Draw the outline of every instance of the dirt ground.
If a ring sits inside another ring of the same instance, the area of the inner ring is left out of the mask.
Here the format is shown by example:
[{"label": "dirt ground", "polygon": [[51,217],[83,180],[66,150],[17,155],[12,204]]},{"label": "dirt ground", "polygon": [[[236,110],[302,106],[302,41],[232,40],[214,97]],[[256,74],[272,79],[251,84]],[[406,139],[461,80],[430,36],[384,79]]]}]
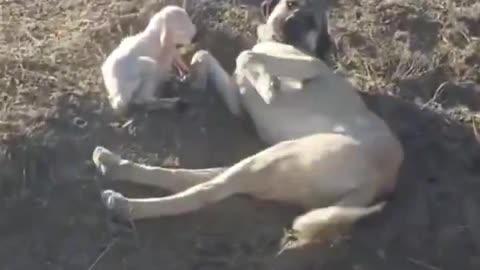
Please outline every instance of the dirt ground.
[{"label": "dirt ground", "polygon": [[[41,269],[141,269],[190,270],[211,269],[351,269],[355,270],[394,269],[444,270],[452,269],[480,269],[480,137],[474,135],[474,127],[480,125],[480,4],[474,0],[332,1],[331,30],[337,47],[336,68],[360,89],[368,105],[386,121],[400,138],[405,148],[406,156],[395,198],[383,213],[361,222],[346,241],[331,247],[316,246],[277,255],[280,240],[299,208],[240,197],[235,197],[194,213],[136,223],[136,230],[125,230],[112,224],[99,200],[99,189],[114,187],[130,196],[163,195],[167,193],[138,186],[113,184],[97,175],[90,160],[91,153],[96,145],[103,145],[131,159],[156,165],[195,168],[229,165],[265,147],[258,139],[247,121],[233,118],[213,92],[188,94],[197,102],[183,111],[137,112],[126,118],[114,117],[107,102],[99,70],[101,62],[124,35],[138,31],[162,4],[151,1],[93,0],[0,0],[0,110],[0,270]],[[258,0],[242,1],[213,1],[196,12],[194,18],[204,33],[201,43],[215,54],[230,71],[233,67],[235,55],[255,40],[254,27],[259,21]]]}]

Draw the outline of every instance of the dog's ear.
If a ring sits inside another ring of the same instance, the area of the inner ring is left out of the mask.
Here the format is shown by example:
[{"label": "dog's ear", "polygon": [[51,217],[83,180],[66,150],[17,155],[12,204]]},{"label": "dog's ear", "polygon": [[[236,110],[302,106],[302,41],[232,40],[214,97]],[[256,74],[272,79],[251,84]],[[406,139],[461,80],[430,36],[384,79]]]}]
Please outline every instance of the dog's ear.
[{"label": "dog's ear", "polygon": [[327,56],[330,51],[332,47],[332,41],[328,32],[322,32],[324,31],[320,32],[317,38],[315,52],[315,54],[319,59],[326,60]]},{"label": "dog's ear", "polygon": [[318,34],[316,42],[315,53],[315,55],[319,58],[326,61],[326,57],[332,47],[332,41],[329,32],[327,15],[323,13],[317,22],[318,28]]},{"label": "dog's ear", "polygon": [[266,20],[271,13],[277,4],[278,4],[279,0],[266,0],[262,2],[261,7],[262,14]]}]

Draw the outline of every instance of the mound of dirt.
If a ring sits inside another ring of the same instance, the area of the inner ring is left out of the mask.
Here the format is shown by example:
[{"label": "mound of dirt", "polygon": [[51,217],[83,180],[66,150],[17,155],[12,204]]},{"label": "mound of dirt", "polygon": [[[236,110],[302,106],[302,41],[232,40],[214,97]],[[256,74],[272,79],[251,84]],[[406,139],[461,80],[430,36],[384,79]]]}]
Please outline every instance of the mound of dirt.
[{"label": "mound of dirt", "polygon": [[[246,269],[480,269],[480,137],[474,135],[475,122],[479,126],[480,45],[478,4],[475,0],[435,1],[331,1],[331,31],[337,46],[336,69],[360,89],[367,104],[391,126],[405,147],[406,157],[395,198],[383,213],[361,222],[346,240],[332,247],[316,246],[277,254],[283,231],[300,211],[294,207],[240,197],[235,197],[197,212],[174,217],[138,222],[134,231],[126,231],[113,226],[100,203],[99,193],[101,189],[113,187],[131,196],[166,195],[164,191],[106,181],[97,175],[90,160],[94,146],[103,145],[127,158],[155,165],[195,168],[229,165],[265,147],[257,138],[249,124],[231,116],[214,92],[194,93],[199,102],[182,112],[165,111],[152,113],[139,112],[125,118],[114,117],[107,102],[99,70],[100,64],[123,36],[136,32],[146,24],[149,16],[170,1],[53,0],[49,1],[1,1],[0,65],[1,113],[0,118],[0,269],[7,269]],[[233,70],[235,55],[255,42],[255,27],[261,20],[258,7],[260,1],[213,1],[194,11],[193,17],[202,32],[201,46],[211,51],[229,71]]]}]

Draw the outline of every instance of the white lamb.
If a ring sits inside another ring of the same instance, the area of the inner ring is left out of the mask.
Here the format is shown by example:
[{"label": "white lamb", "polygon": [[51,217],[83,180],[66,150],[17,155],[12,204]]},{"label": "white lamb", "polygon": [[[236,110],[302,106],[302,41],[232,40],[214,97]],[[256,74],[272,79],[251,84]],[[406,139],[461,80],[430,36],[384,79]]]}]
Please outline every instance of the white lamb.
[{"label": "white lamb", "polygon": [[179,98],[157,98],[155,93],[161,85],[170,79],[172,66],[176,66],[183,73],[188,73],[188,66],[182,61],[178,48],[190,44],[196,32],[196,28],[184,8],[176,6],[166,6],[154,15],[150,20],[145,30],[135,35],[124,38],[116,49],[110,54],[101,67],[104,82],[112,108],[116,113],[121,114],[125,112],[131,104],[140,104],[148,109],[171,108],[176,104]]}]

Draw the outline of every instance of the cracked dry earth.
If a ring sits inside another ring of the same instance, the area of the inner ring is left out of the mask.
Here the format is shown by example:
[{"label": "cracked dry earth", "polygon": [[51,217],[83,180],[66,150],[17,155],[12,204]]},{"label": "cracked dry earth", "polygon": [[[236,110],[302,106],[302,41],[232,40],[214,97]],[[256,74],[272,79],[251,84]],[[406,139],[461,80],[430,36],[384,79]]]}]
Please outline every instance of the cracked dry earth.
[{"label": "cracked dry earth", "polygon": [[[193,213],[135,223],[135,232],[113,226],[100,203],[99,190],[112,187],[131,196],[166,195],[164,191],[124,184],[110,183],[97,174],[90,160],[91,153],[96,145],[103,145],[127,158],[156,165],[195,168],[228,165],[265,147],[256,137],[248,122],[232,118],[214,93],[186,93],[197,103],[183,111],[146,113],[139,111],[124,119],[114,117],[107,103],[99,71],[101,62],[122,36],[140,30],[153,12],[169,1],[52,0],[48,1],[0,0],[1,27],[0,36],[0,151],[0,268],[5,270],[36,269],[189,269],[356,269],[417,269],[421,270],[480,269],[480,149],[474,131],[480,104],[480,6],[475,0],[359,1],[330,1],[332,30],[337,49],[335,68],[360,89],[369,107],[386,120],[402,141],[407,153],[395,198],[384,212],[360,223],[344,242],[331,247],[316,246],[277,254],[283,231],[300,211],[294,207],[242,197],[235,197]],[[254,27],[261,20],[258,9],[259,1],[211,1],[195,12],[194,19],[203,31],[202,46],[212,51],[227,69],[232,70],[235,56],[255,40]]]}]

